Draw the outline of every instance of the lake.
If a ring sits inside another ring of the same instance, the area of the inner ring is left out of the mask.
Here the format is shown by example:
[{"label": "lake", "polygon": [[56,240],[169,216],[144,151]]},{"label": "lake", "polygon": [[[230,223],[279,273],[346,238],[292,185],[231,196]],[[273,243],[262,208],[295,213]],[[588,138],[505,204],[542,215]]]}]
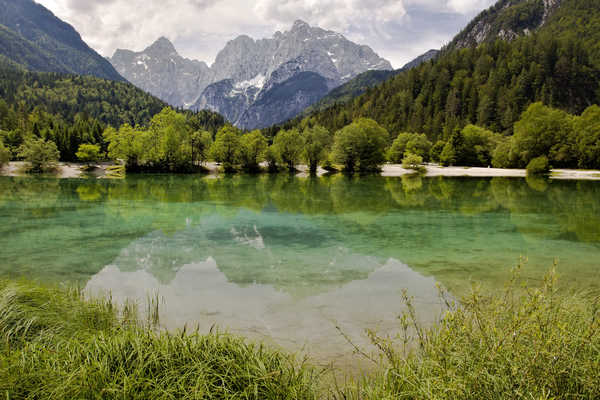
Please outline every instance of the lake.
[{"label": "lake", "polygon": [[161,300],[161,324],[171,329],[186,327],[206,332],[215,327],[317,355],[323,361],[346,360],[352,349],[337,328],[359,345],[366,346],[365,328],[392,335],[398,327],[396,317],[403,311],[401,292],[406,289],[423,321],[433,321],[444,311],[437,287],[448,289],[451,296],[460,296],[476,281],[485,289],[501,287],[520,260],[524,262],[523,275],[536,281],[557,262],[561,284],[583,290],[600,288],[600,182],[493,178],[347,177],[300,178],[284,175],[213,177],[168,175],[131,175],[123,180],[68,179],[0,177],[0,277],[25,278],[43,282],[79,285],[94,294],[111,294],[116,301],[135,300],[141,305],[157,293]]}]

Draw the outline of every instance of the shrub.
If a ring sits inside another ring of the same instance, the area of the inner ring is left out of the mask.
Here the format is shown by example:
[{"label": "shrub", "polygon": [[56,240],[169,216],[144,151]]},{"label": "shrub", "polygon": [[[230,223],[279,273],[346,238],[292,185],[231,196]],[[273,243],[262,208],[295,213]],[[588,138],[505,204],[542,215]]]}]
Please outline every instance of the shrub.
[{"label": "shrub", "polygon": [[385,160],[385,151],[388,144],[389,135],[388,131],[372,119],[361,118],[350,124],[335,133],[333,152],[334,160],[344,165],[344,171],[351,173],[357,169],[361,172],[365,172],[378,171]]},{"label": "shrub", "polygon": [[59,158],[59,152],[55,143],[53,142],[42,139],[36,139],[30,138],[24,142],[19,149],[18,156],[21,157],[30,164],[30,170],[34,172],[40,172],[51,169],[54,167]]},{"label": "shrub", "polygon": [[541,156],[531,160],[527,166],[527,175],[536,175],[547,174],[550,170],[549,162],[547,156]]},{"label": "shrub", "polygon": [[409,311],[400,317],[401,331],[398,342],[370,333],[372,340],[381,350],[390,365],[380,376],[344,393],[340,398],[381,399],[568,399],[600,399],[600,369],[597,364],[600,357],[600,299],[582,295],[559,294],[554,272],[549,273],[540,287],[532,287],[519,278],[518,272],[502,293],[486,295],[477,287],[457,305],[447,299],[449,309],[438,324],[426,329],[418,322],[410,299],[405,296]]},{"label": "shrub", "polygon": [[434,162],[440,162],[440,156],[446,144],[446,143],[442,141],[438,141],[431,147],[430,154],[430,160]]},{"label": "shrub", "polygon": [[4,145],[0,140],[0,168],[1,168],[7,163],[10,161],[10,152]]},{"label": "shrub", "polygon": [[303,139],[298,130],[294,129],[289,130],[281,130],[276,136],[273,142],[273,149],[283,164],[287,167],[290,172],[293,172],[301,157],[303,149]]},{"label": "shrub", "polygon": [[240,139],[240,150],[239,155],[242,168],[247,171],[252,172],[257,172],[260,168],[259,164],[263,161],[265,152],[268,146],[266,138],[262,135],[260,131],[256,130],[243,135]]},{"label": "shrub", "polygon": [[88,144],[83,144],[79,146],[76,156],[81,162],[86,163],[89,167],[93,163],[98,161],[100,158],[100,147],[96,145]]},{"label": "shrub", "polygon": [[451,166],[456,164],[457,158],[456,152],[455,148],[451,142],[447,142],[444,147],[442,152],[441,152],[439,160],[441,165],[446,166]]},{"label": "shrub", "polygon": [[219,130],[216,136],[216,138],[210,149],[210,154],[215,161],[222,163],[225,172],[230,172],[235,171],[239,159],[240,143],[240,139],[238,135],[238,131],[234,128],[230,126],[226,126]]},{"label": "shrub", "polygon": [[425,134],[405,133],[400,133],[394,141],[388,152],[388,161],[395,163],[401,162],[407,152],[420,156],[426,161],[429,157],[432,144],[427,138]]},{"label": "shrub", "polygon": [[302,157],[309,167],[309,172],[312,174],[316,174],[319,163],[327,159],[328,151],[331,144],[331,136],[328,130],[321,126],[318,125],[311,128],[307,128],[303,131],[304,149],[302,153]]},{"label": "shrub", "polygon": [[423,161],[422,157],[415,154],[409,153],[407,153],[402,161],[402,167],[406,169],[410,169],[421,172],[424,168],[422,165]]}]

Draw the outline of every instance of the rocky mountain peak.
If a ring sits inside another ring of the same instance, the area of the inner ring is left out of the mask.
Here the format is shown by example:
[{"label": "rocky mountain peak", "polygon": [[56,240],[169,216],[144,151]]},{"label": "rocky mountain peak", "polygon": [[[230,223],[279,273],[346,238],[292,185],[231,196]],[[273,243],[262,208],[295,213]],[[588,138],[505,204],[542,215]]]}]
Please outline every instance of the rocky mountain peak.
[{"label": "rocky mountain peak", "polygon": [[[133,83],[174,105],[200,109],[206,108],[219,112],[231,122],[251,129],[263,123],[274,123],[294,115],[276,109],[284,106],[294,114],[324,96],[330,90],[368,70],[392,70],[392,65],[388,61],[380,57],[369,47],[351,42],[339,33],[312,26],[302,20],[296,20],[288,31],[275,33],[272,38],[256,40],[246,35],[241,35],[229,41],[217,55],[212,66],[184,59],[178,55],[170,41],[164,37],[159,39],[142,53],[115,53],[111,61],[120,72]],[[253,109],[255,103],[261,105],[259,109]]]},{"label": "rocky mountain peak", "polygon": [[144,50],[145,53],[161,56],[179,55],[178,54],[174,46],[170,40],[163,36],[158,39],[151,45]]},{"label": "rocky mountain peak", "polygon": [[292,29],[291,27],[291,32],[305,31],[311,29],[311,26],[306,22],[300,19],[297,19],[293,24]]}]

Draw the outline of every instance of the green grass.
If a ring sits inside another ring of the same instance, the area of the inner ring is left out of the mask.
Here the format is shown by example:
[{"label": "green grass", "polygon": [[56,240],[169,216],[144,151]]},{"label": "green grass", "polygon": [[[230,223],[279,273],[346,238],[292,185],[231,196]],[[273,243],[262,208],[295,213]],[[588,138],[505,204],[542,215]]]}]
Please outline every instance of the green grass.
[{"label": "green grass", "polygon": [[590,293],[576,294],[556,290],[556,276],[551,272],[537,288],[525,285],[516,271],[513,278],[500,293],[482,293],[477,287],[458,304],[447,302],[448,311],[438,324],[428,327],[419,326],[410,298],[405,298],[409,310],[398,319],[403,334],[390,339],[369,331],[372,341],[381,351],[381,358],[372,360],[377,364],[376,373],[343,387],[326,384],[332,380],[305,362],[299,362],[291,355],[228,334],[162,333],[154,329],[158,319],[150,306],[148,322],[140,323],[134,306],[115,307],[110,300],[88,300],[77,290],[46,288],[23,282],[0,282],[0,396],[10,399],[386,399],[600,399],[600,300]]}]

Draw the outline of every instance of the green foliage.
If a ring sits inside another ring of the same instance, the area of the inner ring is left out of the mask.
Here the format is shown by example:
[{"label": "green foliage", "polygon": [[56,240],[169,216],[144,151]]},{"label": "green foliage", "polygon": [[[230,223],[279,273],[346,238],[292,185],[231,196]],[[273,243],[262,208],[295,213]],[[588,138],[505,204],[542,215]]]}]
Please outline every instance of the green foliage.
[{"label": "green foliage", "polygon": [[369,172],[379,170],[381,165],[385,160],[385,152],[388,144],[389,136],[388,131],[373,120],[364,118],[360,118],[351,124],[336,132],[334,140],[333,150],[333,155],[336,162],[343,164],[345,172],[351,173],[357,170],[361,172]]},{"label": "green foliage", "polygon": [[277,150],[272,145],[267,148],[267,149],[265,153],[265,161],[267,162],[268,166],[268,171],[272,173],[278,171],[278,163],[279,157],[277,153]]},{"label": "green foliage", "polygon": [[10,151],[5,147],[1,140],[0,141],[0,168],[2,168],[5,164],[9,162],[11,157]]},{"label": "green foliage", "polygon": [[[28,68],[43,71],[66,72],[84,75],[93,75],[103,78],[118,81],[126,81],[114,68],[109,61],[97,53],[84,42],[79,34],[73,27],[56,17],[48,10],[32,0],[0,0],[0,7],[3,11],[0,15],[0,53],[21,63]],[[13,35],[6,35],[4,31],[8,31]]]},{"label": "green foliage", "polygon": [[572,294],[558,289],[556,274],[552,270],[538,286],[522,278],[518,268],[503,289],[491,293],[476,286],[457,303],[441,291],[447,310],[437,323],[422,325],[410,297],[404,295],[406,310],[399,318],[399,334],[393,338],[381,337],[374,331],[367,331],[373,344],[381,350],[382,359],[373,358],[375,368],[372,375],[346,387],[331,387],[306,364],[298,364],[292,356],[225,334],[156,333],[152,328],[152,317],[145,323],[138,320],[135,306],[116,306],[109,300],[84,300],[81,291],[50,289],[24,283],[0,282],[0,391],[10,399],[39,398],[69,399],[76,398],[291,399],[335,398],[339,399],[594,399],[600,396],[598,360],[600,356],[600,299],[590,294]]},{"label": "green foliage", "polygon": [[576,153],[574,146],[573,129],[573,118],[565,112],[547,107],[540,103],[534,103],[523,114],[521,118],[515,125],[515,134],[513,138],[511,150],[515,155],[520,166],[526,166],[531,160],[545,154],[555,166],[568,166],[574,164]]},{"label": "green foliage", "polygon": [[443,150],[440,155],[439,161],[442,166],[451,166],[456,165],[457,161],[457,152],[455,147],[450,140],[444,146]]},{"label": "green foliage", "polygon": [[[101,146],[101,150],[105,151],[103,133],[108,126],[117,127],[124,125],[147,127],[154,116],[162,112],[166,105],[159,100],[127,83],[109,81],[89,76],[75,76],[52,73],[37,73],[24,71],[7,64],[0,59],[0,138],[14,154],[27,137],[33,136],[53,141],[59,150],[61,161],[75,161],[78,148],[82,144],[93,144]],[[226,123],[222,116],[208,111],[192,112],[177,112],[185,117],[187,128],[194,131],[205,130],[214,133]]]},{"label": "green foliage", "polygon": [[240,142],[239,131],[235,128],[231,126],[225,126],[217,133],[216,138],[210,150],[211,157],[217,162],[221,163],[225,172],[231,172],[235,171],[240,155]]},{"label": "green foliage", "polygon": [[[548,34],[544,31],[511,41],[498,41],[483,44],[477,47],[444,51],[434,62],[428,62],[408,71],[402,72],[346,104],[337,104],[309,115],[310,119],[332,131],[337,131],[357,118],[370,118],[375,120],[390,132],[423,132],[432,141],[442,140],[447,141],[456,127],[462,128],[469,124],[474,124],[491,131],[509,135],[513,133],[513,125],[531,103],[540,102],[573,114],[580,113],[589,105],[600,103],[600,82],[598,69],[599,63],[590,58],[590,47],[583,46],[577,36]],[[297,119],[284,124],[284,128],[298,126],[302,120]],[[598,36],[589,26],[585,30],[589,36]]]},{"label": "green foliage", "polygon": [[242,169],[251,172],[256,172],[260,170],[260,164],[264,159],[265,153],[269,144],[266,139],[258,129],[249,133],[244,134],[240,139],[240,149],[239,156]]},{"label": "green foliage", "polygon": [[497,146],[502,140],[502,136],[480,127],[469,124],[461,132],[463,140],[462,146],[459,150],[458,162],[462,165],[475,166],[481,166],[485,167],[491,164],[493,153]]},{"label": "green foliage", "polygon": [[192,151],[191,140],[192,132],[186,120],[185,116],[176,112],[170,108],[166,108],[152,118],[149,128],[144,135],[145,162],[153,169],[164,171],[181,171],[190,169],[192,160]]},{"label": "green foliage", "polygon": [[522,0],[518,1],[504,0],[499,0],[492,7],[482,12],[467,25],[453,40],[446,48],[453,49],[460,45],[476,47],[479,43],[471,32],[477,31],[483,25],[487,25],[486,32],[486,42],[494,41],[499,36],[500,32],[504,32],[509,31],[521,33],[526,29],[530,31],[534,31],[538,28],[542,21],[544,13],[544,4],[542,0]]},{"label": "green foliage", "polygon": [[511,142],[510,138],[506,138],[502,140],[494,150],[492,154],[492,166],[495,168],[510,168],[516,165],[516,160],[514,159],[514,155],[511,151]]},{"label": "green foliage", "polygon": [[404,157],[402,161],[402,167],[406,169],[411,169],[417,171],[422,171],[423,169],[422,165],[423,163],[423,159],[421,156],[408,152],[406,152]]},{"label": "green foliage", "polygon": [[80,145],[77,153],[76,154],[77,158],[82,162],[89,164],[96,162],[100,159],[100,147],[96,145],[84,144]]},{"label": "green foliage", "polygon": [[281,130],[276,136],[272,145],[279,159],[287,168],[290,172],[295,171],[295,167],[300,161],[303,149],[303,139],[300,133],[297,129],[293,129],[289,130]]},{"label": "green foliage", "polygon": [[585,110],[581,116],[574,119],[574,131],[577,136],[576,143],[578,162],[578,167],[585,168],[600,169],[600,106],[594,105]]},{"label": "green foliage", "polygon": [[526,169],[527,175],[531,175],[533,176],[537,175],[546,174],[550,171],[549,159],[545,156],[540,156],[531,160],[528,164]]},{"label": "green foliage", "polygon": [[556,287],[556,275],[550,272],[540,287],[532,287],[517,274],[502,293],[485,294],[477,287],[458,304],[447,300],[450,307],[439,323],[427,328],[418,322],[411,299],[405,298],[409,310],[400,317],[401,332],[396,341],[371,333],[372,341],[380,348],[389,365],[378,379],[366,381],[356,388],[347,391],[339,398],[374,399],[556,399],[594,399],[600,397],[600,370],[598,366],[600,344],[599,299],[592,296],[559,294]]},{"label": "green foliage", "polygon": [[204,163],[208,160],[209,156],[209,150],[213,143],[213,137],[211,133],[204,130],[193,132],[191,139],[191,148],[192,152],[191,159],[193,164],[196,165],[197,162]]},{"label": "green foliage", "polygon": [[440,163],[440,160],[441,154],[444,148],[446,143],[443,141],[437,141],[431,148],[429,156],[431,161]]},{"label": "green foliage", "polygon": [[139,130],[133,128],[126,123],[117,130],[111,127],[107,128],[104,134],[104,138],[108,145],[108,157],[113,160],[118,161],[122,161],[128,169],[134,170],[139,168],[143,155],[144,150],[143,146],[142,137],[143,133]]},{"label": "green foliage", "polygon": [[68,123],[73,123],[77,114],[84,113],[87,117],[96,119],[103,124],[118,126],[127,122],[133,126],[139,124],[144,125],[148,124],[151,118],[166,106],[163,102],[128,83],[111,81],[91,76],[80,76],[51,73],[29,72],[16,69],[0,62],[0,98],[4,99],[7,104],[17,106],[15,112],[32,112],[37,109],[61,118]]},{"label": "green foliage", "polygon": [[393,142],[388,152],[388,161],[395,163],[400,163],[407,152],[419,156],[425,161],[429,160],[430,152],[432,145],[430,141],[427,138],[425,134],[404,133],[400,133]]},{"label": "green foliage", "polygon": [[[122,125],[118,130],[111,127],[107,128],[104,133],[104,140],[107,144],[108,157],[116,161],[122,161],[128,170],[137,170],[183,172],[191,171],[198,167],[198,162],[205,162],[213,146],[211,133],[202,129],[194,132],[193,129],[199,125],[193,122],[189,114],[180,113],[170,108],[166,107],[152,118],[147,129],[139,126],[134,128],[127,124]],[[231,164],[234,165],[237,159]]]},{"label": "green foliage", "polygon": [[332,140],[330,132],[320,125],[318,125],[311,127],[306,127],[303,132],[302,136],[304,141],[303,146],[302,158],[307,164],[309,168],[309,172],[313,174],[317,172],[318,165],[326,159],[328,155]]},{"label": "green foliage", "polygon": [[43,140],[45,139],[28,138],[18,150],[18,156],[22,158],[29,163],[31,172],[40,172],[54,168],[59,158],[59,152],[54,142]]},{"label": "green foliage", "polygon": [[108,301],[84,301],[80,292],[40,288],[29,284],[0,283],[0,391],[10,399],[39,398],[68,399],[78,398],[135,399],[316,399],[316,378],[308,367],[298,364],[292,356],[249,343],[240,338],[223,334],[205,335],[156,333],[136,320],[135,306],[120,308]]}]

